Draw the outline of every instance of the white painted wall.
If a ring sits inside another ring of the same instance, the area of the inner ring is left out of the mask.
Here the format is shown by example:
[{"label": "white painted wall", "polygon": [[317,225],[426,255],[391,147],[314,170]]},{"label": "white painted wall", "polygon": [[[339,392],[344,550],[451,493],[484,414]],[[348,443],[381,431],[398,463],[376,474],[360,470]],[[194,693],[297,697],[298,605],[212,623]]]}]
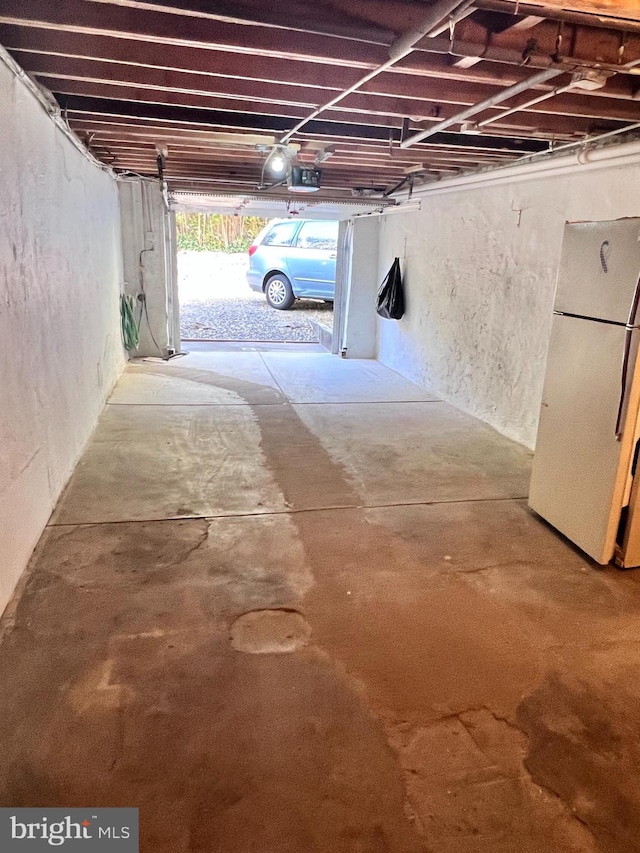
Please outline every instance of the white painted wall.
[{"label": "white painted wall", "polygon": [[347,358],[374,358],[376,354],[376,297],[379,285],[378,274],[379,216],[367,216],[353,219],[345,268],[346,287],[343,312],[343,329],[340,347]]},{"label": "white painted wall", "polygon": [[421,211],[381,217],[378,280],[382,279],[394,256],[407,254],[404,262],[407,311],[401,322],[378,320],[378,358],[385,364],[494,426],[502,433],[532,448],[535,442],[557,271],[564,221],[612,219],[640,214],[640,164],[590,171],[579,165],[569,174],[524,178],[510,183],[488,185],[423,196]]},{"label": "white painted wall", "polygon": [[[119,180],[119,193],[122,229],[123,265],[126,291],[136,299],[144,291],[147,309],[140,319],[140,337],[138,349],[132,355],[136,357],[150,356],[164,357],[168,350],[179,351],[179,307],[177,285],[177,255],[175,237],[175,216],[168,211],[158,181],[150,179],[138,179],[133,177]],[[137,317],[142,304],[137,300]]]},{"label": "white painted wall", "polygon": [[120,229],[116,181],[88,160],[53,123],[31,90],[16,77],[0,57],[0,606],[1,613],[95,424],[104,403],[124,365],[119,322],[119,296],[121,277]]}]

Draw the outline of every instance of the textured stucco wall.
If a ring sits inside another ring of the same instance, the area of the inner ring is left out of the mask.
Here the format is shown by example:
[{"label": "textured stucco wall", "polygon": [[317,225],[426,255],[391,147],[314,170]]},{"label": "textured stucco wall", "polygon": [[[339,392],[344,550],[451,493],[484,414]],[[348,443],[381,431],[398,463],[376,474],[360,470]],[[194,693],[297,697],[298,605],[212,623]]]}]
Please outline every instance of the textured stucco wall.
[{"label": "textured stucco wall", "polygon": [[407,313],[401,322],[378,320],[378,358],[385,364],[443,396],[528,447],[534,447],[564,221],[609,219],[640,214],[640,165],[588,171],[577,165],[573,174],[453,191],[442,195],[424,196],[421,211],[381,218],[379,272],[380,281],[395,255],[404,255]]},{"label": "textured stucco wall", "polygon": [[124,364],[119,328],[119,292],[121,277],[120,225],[116,182],[86,159],[53,123],[28,88],[0,60],[0,607],[2,611],[78,458],[102,408]]}]

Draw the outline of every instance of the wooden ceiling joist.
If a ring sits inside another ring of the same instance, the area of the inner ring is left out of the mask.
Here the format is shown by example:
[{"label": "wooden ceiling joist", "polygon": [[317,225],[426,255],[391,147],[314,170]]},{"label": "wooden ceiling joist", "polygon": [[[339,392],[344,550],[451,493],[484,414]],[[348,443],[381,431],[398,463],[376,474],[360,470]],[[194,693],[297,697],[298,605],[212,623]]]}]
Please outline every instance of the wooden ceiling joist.
[{"label": "wooden ceiling joist", "polygon": [[[137,68],[120,63],[105,64],[83,59],[44,55],[31,62],[31,73],[50,90],[63,93],[114,97],[198,106],[206,106],[206,99],[219,98],[218,108],[245,111],[247,101],[251,101],[254,111],[271,112],[296,117],[311,109],[317,102],[318,90],[309,88],[266,84],[256,81],[238,80],[150,68]],[[475,103],[483,92],[482,87],[472,87],[435,80],[423,85],[422,98],[357,93],[350,95],[326,117],[339,120],[341,112],[401,117],[410,116],[416,120],[435,120],[448,117],[462,107]],[[558,96],[526,109],[527,113],[590,119],[609,119],[613,121],[633,121],[638,115],[638,103],[630,99],[610,99],[571,94]],[[31,56],[18,51],[17,57],[23,61]],[[525,102],[527,97],[513,99],[512,107],[518,100]]]},{"label": "wooden ceiling joist", "polygon": [[[498,165],[565,141],[580,141],[606,131],[620,132],[640,119],[640,0],[617,4],[615,0],[549,0],[518,3],[507,0],[477,0],[461,12],[448,0],[332,0],[331,6],[310,0],[266,4],[261,0],[55,0],[2,0],[0,7],[0,42],[38,83],[53,93],[72,129],[96,156],[120,170],[157,175],[156,144],[170,147],[164,173],[171,188],[201,185],[205,191],[256,191],[269,146],[304,122],[290,140],[300,147],[298,161],[311,166],[323,144],[335,147],[331,158],[322,163],[323,183],[333,197],[365,185],[392,189],[412,167],[418,176]],[[480,132],[464,133],[457,115],[531,76],[533,68],[557,67],[564,74],[476,115]],[[439,19],[434,9],[450,9],[456,24],[449,26],[447,15],[417,42],[404,36],[429,18]],[[431,128],[437,133],[406,152],[398,148],[403,137]],[[375,76],[306,123],[314,111],[357,83],[368,72]],[[590,74],[593,90],[566,88],[575,71]],[[399,45],[415,45],[395,65],[379,70]],[[437,128],[444,121],[454,122],[445,132]]]}]

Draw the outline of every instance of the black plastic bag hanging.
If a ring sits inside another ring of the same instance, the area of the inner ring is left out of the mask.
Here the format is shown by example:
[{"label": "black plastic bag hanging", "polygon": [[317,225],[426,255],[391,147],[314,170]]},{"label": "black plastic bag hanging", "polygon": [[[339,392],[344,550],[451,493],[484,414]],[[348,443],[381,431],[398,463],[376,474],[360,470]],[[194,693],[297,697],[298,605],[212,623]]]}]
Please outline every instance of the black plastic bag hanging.
[{"label": "black plastic bag hanging", "polygon": [[400,267],[400,259],[396,257],[379,290],[377,298],[377,314],[386,319],[400,319],[404,313],[404,297],[401,270]]}]

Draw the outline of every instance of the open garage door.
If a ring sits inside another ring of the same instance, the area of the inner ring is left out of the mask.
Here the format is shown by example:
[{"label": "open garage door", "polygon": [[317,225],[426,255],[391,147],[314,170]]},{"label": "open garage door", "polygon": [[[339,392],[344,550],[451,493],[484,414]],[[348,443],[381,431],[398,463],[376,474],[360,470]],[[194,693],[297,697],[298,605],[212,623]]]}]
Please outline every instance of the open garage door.
[{"label": "open garage door", "polygon": [[316,204],[219,197],[178,193],[169,198],[176,217],[180,323],[181,337],[186,346],[196,341],[232,342],[319,343],[337,353],[342,331],[334,335],[334,327],[343,329],[347,303],[346,288],[340,283],[350,272],[351,241],[345,238],[346,224],[353,215],[369,208],[365,205]]},{"label": "open garage door", "polygon": [[266,219],[262,217],[180,212],[176,214],[178,247],[178,272],[181,338],[187,343],[194,340],[292,343],[319,342],[319,325],[331,330],[332,325],[338,226],[338,222],[291,219]]}]

